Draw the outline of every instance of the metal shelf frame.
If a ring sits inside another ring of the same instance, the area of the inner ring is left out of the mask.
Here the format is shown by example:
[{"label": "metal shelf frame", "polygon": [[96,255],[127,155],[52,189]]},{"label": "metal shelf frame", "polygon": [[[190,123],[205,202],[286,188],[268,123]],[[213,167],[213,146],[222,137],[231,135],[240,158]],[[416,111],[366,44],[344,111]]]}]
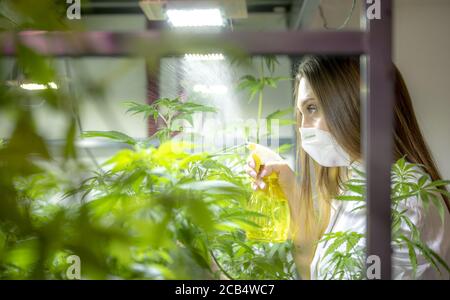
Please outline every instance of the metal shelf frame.
[{"label": "metal shelf frame", "polygon": [[[151,29],[144,32],[36,32],[0,33],[0,52],[6,56],[15,56],[17,40],[42,54],[55,57],[112,56],[145,56],[145,53],[136,53],[131,45],[142,44],[149,45],[154,49],[167,42],[169,36],[174,38],[178,44],[188,45],[194,40],[200,40],[206,43],[211,51],[220,50],[224,45],[235,45],[251,55],[277,54],[282,55],[320,54],[361,55],[365,58],[362,68],[361,91],[361,102],[363,107],[362,126],[363,153],[367,176],[367,232],[366,236],[367,246],[367,256],[377,255],[381,262],[381,279],[391,279],[391,225],[390,172],[393,159],[393,135],[394,72],[392,61],[392,0],[382,0],[381,5],[381,19],[366,20],[367,31],[300,31],[258,32],[224,32],[212,34],[200,33],[167,34],[157,29]],[[177,54],[175,44],[170,50],[170,43],[165,55]]]}]

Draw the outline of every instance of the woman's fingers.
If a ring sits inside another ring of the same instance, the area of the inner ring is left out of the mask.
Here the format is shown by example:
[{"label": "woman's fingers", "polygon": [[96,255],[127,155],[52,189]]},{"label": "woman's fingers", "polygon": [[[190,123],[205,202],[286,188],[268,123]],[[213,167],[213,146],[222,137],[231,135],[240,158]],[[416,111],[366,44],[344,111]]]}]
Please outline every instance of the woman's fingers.
[{"label": "woman's fingers", "polygon": [[267,176],[271,174],[276,169],[276,165],[278,164],[273,164],[261,165],[261,170],[260,168],[259,173],[258,175],[255,169],[254,164],[252,166],[252,161],[250,160],[249,159],[248,164],[245,168],[246,173],[252,177],[256,179],[258,176],[258,178],[262,178]]},{"label": "woman's fingers", "polygon": [[258,189],[258,185],[254,182],[251,183],[251,188],[256,191]]},{"label": "woman's fingers", "polygon": [[266,189],[266,184],[263,179],[268,176],[275,172],[279,172],[280,161],[275,159],[273,162],[269,162],[261,166],[258,173],[256,169],[256,164],[251,154],[247,160],[247,164],[245,168],[246,173],[254,180],[251,184],[251,188],[254,190],[261,189]]},{"label": "woman's fingers", "polygon": [[248,166],[252,168],[255,168],[255,163],[252,157],[253,156],[250,156],[247,161]]},{"label": "woman's fingers", "polygon": [[245,170],[247,174],[251,177],[255,179],[257,178],[257,174],[255,170],[254,169],[250,167],[246,167]]},{"label": "woman's fingers", "polygon": [[260,174],[257,174],[255,170],[249,167],[247,168],[247,172],[254,180],[251,186],[253,190],[261,189],[265,189],[266,185],[266,184],[263,179],[268,176],[272,174],[274,172],[278,172],[277,168],[279,164],[268,164],[261,166]]},{"label": "woman's fingers", "polygon": [[260,166],[259,173],[255,169],[255,164],[254,159],[250,156],[247,160],[247,165],[245,166],[245,170],[250,177],[252,178],[251,187],[255,191],[259,189],[263,190],[267,188],[264,178],[274,173],[276,173],[278,176],[279,183],[283,190],[288,193],[292,191],[295,184],[294,177],[295,179],[295,174],[289,166],[284,160],[276,160],[267,162]]},{"label": "woman's fingers", "polygon": [[255,190],[260,189],[264,189],[266,186],[265,182],[262,179],[258,178],[259,179],[255,179],[251,184],[252,189]]},{"label": "woman's fingers", "polygon": [[248,175],[253,179],[253,183],[252,181],[251,186],[253,190],[258,190],[256,189],[261,188],[262,189],[265,185],[263,181],[259,175],[257,173],[255,169],[249,166],[246,166],[245,170]]},{"label": "woman's fingers", "polygon": [[276,164],[270,164],[270,163],[263,166],[259,175],[260,178],[263,178],[270,175],[274,172],[277,172],[277,169],[279,165],[278,163]]},{"label": "woman's fingers", "polygon": [[262,189],[263,189],[267,186],[266,185],[264,181],[260,179],[261,180],[256,181],[259,183],[257,183],[259,188]]},{"label": "woman's fingers", "polygon": [[265,188],[265,184],[263,181],[261,176],[257,174],[256,170],[253,168],[249,166],[247,166],[246,168],[246,172],[251,178],[252,176],[253,181],[251,184],[251,186],[253,190],[257,190],[258,188],[263,189]]}]

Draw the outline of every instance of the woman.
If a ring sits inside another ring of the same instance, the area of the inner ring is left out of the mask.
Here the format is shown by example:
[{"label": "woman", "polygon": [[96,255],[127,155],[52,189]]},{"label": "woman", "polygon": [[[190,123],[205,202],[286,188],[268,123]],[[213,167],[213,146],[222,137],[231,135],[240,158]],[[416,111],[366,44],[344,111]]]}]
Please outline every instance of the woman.
[{"label": "woman", "polygon": [[[262,179],[276,171],[279,175],[280,183],[289,201],[292,216],[291,220],[292,238],[296,247],[295,259],[301,278],[321,279],[327,278],[327,272],[323,270],[326,263],[322,257],[327,248],[326,242],[318,242],[324,234],[341,231],[353,231],[365,234],[365,211],[353,210],[352,205],[335,200],[335,196],[341,194],[342,182],[357,175],[351,169],[363,169],[362,164],[360,132],[360,71],[359,57],[332,57],[310,56],[304,59],[300,65],[296,82],[296,105],[298,136],[298,179],[287,164],[274,153],[270,161],[256,175],[254,162],[250,156],[247,173],[254,178],[253,189],[264,189],[265,185]],[[423,172],[428,173],[432,180],[439,180],[440,176],[418,126],[409,94],[401,75],[396,68],[395,73],[395,83],[396,99],[394,108],[395,120],[395,159],[405,156],[408,162],[423,165]],[[448,198],[442,198],[446,205],[445,222],[441,222],[436,207],[432,206],[425,212],[419,199],[408,199],[408,215],[420,231],[422,241],[450,264],[450,224]],[[435,279],[442,278],[428,262],[418,255],[418,269],[414,275],[407,251],[394,246],[392,259],[393,267],[393,279]],[[258,151],[271,151],[258,145]],[[448,273],[443,276],[448,279]],[[407,234],[408,228],[404,228]]]}]

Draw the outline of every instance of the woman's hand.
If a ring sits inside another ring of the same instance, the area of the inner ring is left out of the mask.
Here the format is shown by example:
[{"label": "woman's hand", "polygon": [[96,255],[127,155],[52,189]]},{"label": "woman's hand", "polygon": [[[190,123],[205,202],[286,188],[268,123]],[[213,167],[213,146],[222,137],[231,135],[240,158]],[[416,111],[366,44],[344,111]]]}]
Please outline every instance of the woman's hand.
[{"label": "woman's hand", "polygon": [[[255,180],[252,184],[252,189],[256,190],[260,189],[264,190],[266,187],[263,179],[275,172],[278,174],[279,182],[282,189],[286,196],[294,194],[293,192],[295,181],[295,175],[293,171],[289,166],[286,161],[282,159],[279,155],[270,149],[261,145],[255,144],[251,144],[253,149],[247,161],[246,172]],[[253,158],[252,153],[255,153],[262,158],[262,163],[258,174],[256,169],[256,163]]]}]

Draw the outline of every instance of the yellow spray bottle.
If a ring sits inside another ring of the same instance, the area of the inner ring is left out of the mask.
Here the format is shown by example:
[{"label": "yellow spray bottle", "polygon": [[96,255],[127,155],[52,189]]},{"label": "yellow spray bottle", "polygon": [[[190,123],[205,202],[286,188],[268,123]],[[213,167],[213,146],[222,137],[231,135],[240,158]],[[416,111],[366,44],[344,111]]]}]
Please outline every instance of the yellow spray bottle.
[{"label": "yellow spray bottle", "polygon": [[[247,209],[254,212],[260,213],[265,216],[253,216],[249,219],[260,227],[252,227],[246,230],[247,239],[270,242],[283,242],[287,240],[289,231],[290,215],[288,201],[279,183],[278,174],[273,173],[268,176],[264,177],[265,188],[262,190],[259,189],[253,192],[248,202]],[[255,163],[255,170],[258,174],[268,159],[273,159],[273,157],[281,159],[276,153],[267,148],[262,147],[256,144],[249,143],[248,147],[251,152],[251,155]]]}]

